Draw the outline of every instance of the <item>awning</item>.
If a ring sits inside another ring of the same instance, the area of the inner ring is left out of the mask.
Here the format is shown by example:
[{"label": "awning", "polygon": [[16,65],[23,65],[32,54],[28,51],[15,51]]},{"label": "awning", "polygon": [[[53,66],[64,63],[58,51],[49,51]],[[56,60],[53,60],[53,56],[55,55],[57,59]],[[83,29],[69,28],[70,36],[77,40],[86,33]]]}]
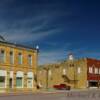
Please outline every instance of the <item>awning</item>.
[{"label": "awning", "polygon": [[16,77],[24,77],[24,75],[22,71],[18,71],[16,74]]},{"label": "awning", "polygon": [[3,70],[0,70],[0,76],[7,76],[7,71]]},{"label": "awning", "polygon": [[28,72],[27,75],[28,78],[33,78],[33,72]]}]

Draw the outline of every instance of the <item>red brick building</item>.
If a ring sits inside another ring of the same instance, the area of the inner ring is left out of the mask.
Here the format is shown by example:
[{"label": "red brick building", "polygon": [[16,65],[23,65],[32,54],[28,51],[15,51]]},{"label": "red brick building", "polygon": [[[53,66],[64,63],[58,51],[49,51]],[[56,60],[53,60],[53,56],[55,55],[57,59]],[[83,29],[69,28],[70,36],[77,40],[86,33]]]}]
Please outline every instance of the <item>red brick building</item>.
[{"label": "red brick building", "polygon": [[87,68],[88,66],[87,70],[88,68],[87,73],[87,78],[89,85],[89,87],[96,86],[96,87],[100,85],[100,60],[93,59],[87,58]]}]

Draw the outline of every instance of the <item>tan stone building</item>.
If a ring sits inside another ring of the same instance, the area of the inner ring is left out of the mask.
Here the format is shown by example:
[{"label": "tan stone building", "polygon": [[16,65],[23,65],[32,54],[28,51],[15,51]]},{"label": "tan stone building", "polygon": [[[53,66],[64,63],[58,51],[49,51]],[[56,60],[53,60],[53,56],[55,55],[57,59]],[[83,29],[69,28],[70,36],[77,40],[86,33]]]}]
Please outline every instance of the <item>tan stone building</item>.
[{"label": "tan stone building", "polygon": [[[83,89],[91,87],[99,87],[100,82],[100,60],[98,60],[87,58],[75,59],[71,56],[73,55],[69,55],[69,57],[66,61],[62,62],[61,62],[58,64],[51,64],[43,65],[38,68],[38,82],[42,87],[43,88],[53,88],[54,85],[61,84],[66,84],[70,86],[71,86],[71,88],[79,89]],[[97,65],[98,63],[99,65]]]},{"label": "tan stone building", "polygon": [[12,43],[10,43],[6,41],[1,37],[0,40],[0,92],[20,92],[35,91],[36,89],[36,83],[35,78],[36,74],[37,60],[37,50],[35,49],[20,45]]}]

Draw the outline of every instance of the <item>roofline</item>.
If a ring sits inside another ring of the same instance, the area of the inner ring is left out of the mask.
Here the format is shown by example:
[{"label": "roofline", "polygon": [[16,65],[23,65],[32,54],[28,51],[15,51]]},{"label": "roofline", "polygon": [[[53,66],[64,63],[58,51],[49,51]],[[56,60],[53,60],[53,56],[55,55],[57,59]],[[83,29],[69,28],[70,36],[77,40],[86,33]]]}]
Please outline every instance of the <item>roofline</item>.
[{"label": "roofline", "polygon": [[88,57],[85,59],[96,60],[100,61],[100,59],[98,58],[92,58]]},{"label": "roofline", "polygon": [[24,49],[36,50],[37,52],[36,48],[32,48],[24,45],[13,43],[5,41],[0,41],[0,43],[14,47],[18,47]]}]

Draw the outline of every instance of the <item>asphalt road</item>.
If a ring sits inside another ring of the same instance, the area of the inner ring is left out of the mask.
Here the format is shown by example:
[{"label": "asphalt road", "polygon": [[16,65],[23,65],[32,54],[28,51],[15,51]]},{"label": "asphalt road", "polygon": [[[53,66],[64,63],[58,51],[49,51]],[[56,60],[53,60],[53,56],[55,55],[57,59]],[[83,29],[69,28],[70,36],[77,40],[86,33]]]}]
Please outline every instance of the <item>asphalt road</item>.
[{"label": "asphalt road", "polygon": [[80,91],[66,92],[60,92],[54,93],[56,92],[52,93],[44,93],[30,94],[26,94],[25,96],[25,94],[13,96],[9,95],[11,96],[0,96],[0,100],[100,100],[100,90],[98,91],[93,90],[91,91]]}]

